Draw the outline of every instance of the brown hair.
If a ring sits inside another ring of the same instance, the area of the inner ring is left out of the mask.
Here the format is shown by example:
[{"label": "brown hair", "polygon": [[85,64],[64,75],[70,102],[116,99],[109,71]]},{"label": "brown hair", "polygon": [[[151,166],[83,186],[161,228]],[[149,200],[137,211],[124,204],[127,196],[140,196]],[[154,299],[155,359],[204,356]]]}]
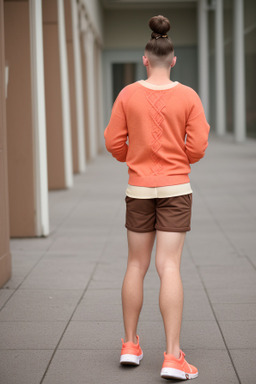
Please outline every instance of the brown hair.
[{"label": "brown hair", "polygon": [[168,19],[161,15],[152,17],[149,21],[149,26],[152,31],[151,38],[146,45],[145,50],[157,56],[164,56],[168,55],[174,51],[173,43],[170,38],[166,35],[170,28],[170,23]]}]

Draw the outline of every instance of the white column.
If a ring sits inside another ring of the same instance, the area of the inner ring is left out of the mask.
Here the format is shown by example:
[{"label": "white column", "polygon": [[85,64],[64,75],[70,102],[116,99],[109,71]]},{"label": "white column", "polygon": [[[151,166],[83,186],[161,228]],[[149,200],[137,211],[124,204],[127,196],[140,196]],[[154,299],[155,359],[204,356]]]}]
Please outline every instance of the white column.
[{"label": "white column", "polygon": [[199,94],[203,104],[205,113],[207,119],[209,119],[209,67],[208,56],[209,58],[208,49],[208,17],[207,0],[198,0],[198,63],[199,85]]},{"label": "white column", "polygon": [[103,112],[103,84],[102,63],[102,51],[101,44],[97,43],[97,64],[98,72],[97,70],[98,78],[98,84],[97,82],[98,89],[98,93],[99,97],[98,104],[96,104],[96,107],[99,118],[99,131],[100,135],[99,142],[99,149],[101,152],[104,147],[105,149],[104,140],[104,133]]},{"label": "white column", "polygon": [[215,70],[216,76],[215,80],[216,86],[216,131],[218,135],[224,135],[226,132],[226,111],[225,88],[225,60],[224,43],[223,20],[223,0],[216,1],[215,16]]},{"label": "white column", "polygon": [[94,45],[94,37],[93,33],[87,25],[87,29],[84,35],[84,45],[86,61],[86,72],[88,95],[88,111],[89,133],[89,141],[91,158],[94,159],[97,154],[97,129],[96,125],[95,92],[95,83],[94,78],[95,80]]},{"label": "white column", "polygon": [[63,0],[57,0],[58,8],[58,26],[59,38],[60,60],[61,85],[62,101],[62,110],[63,128],[64,150],[64,163],[66,187],[68,188],[73,186],[73,168],[72,151],[71,122],[70,113],[69,88],[68,73],[67,54],[66,43],[65,28],[65,24],[64,7]]},{"label": "white column", "polygon": [[72,24],[73,43],[74,53],[75,82],[76,104],[77,126],[78,152],[78,164],[79,172],[85,171],[86,165],[85,145],[84,130],[84,121],[83,102],[82,75],[81,62],[80,43],[78,19],[78,13],[77,4],[76,0],[71,0]]},{"label": "white column", "polygon": [[47,161],[46,121],[45,110],[44,74],[43,44],[42,21],[42,5],[41,0],[30,0],[30,35],[31,39],[30,43],[31,49],[31,66],[32,100],[33,131],[34,161],[34,180],[35,208],[36,234],[38,236],[45,236],[49,235],[49,218],[48,195],[48,184]]},{"label": "white column", "polygon": [[236,141],[240,142],[245,140],[246,136],[246,121],[245,98],[245,66],[244,59],[245,61],[244,44],[244,17],[243,0],[234,0],[234,9],[233,36],[234,50],[233,48],[234,56],[233,60],[234,66],[234,77],[233,81],[234,87],[234,129],[235,137]]}]

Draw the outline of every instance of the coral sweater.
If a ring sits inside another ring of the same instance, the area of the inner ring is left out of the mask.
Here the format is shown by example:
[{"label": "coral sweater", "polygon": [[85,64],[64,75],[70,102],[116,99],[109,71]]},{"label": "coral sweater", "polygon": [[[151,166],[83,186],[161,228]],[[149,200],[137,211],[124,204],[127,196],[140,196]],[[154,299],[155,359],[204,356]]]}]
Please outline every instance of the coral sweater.
[{"label": "coral sweater", "polygon": [[157,86],[142,80],[126,86],[119,94],[113,106],[110,121],[104,133],[106,148],[119,162],[126,162],[129,169],[129,185],[153,187],[182,184],[189,182],[190,164],[197,162],[203,157],[208,144],[208,136],[210,127],[206,120],[202,104],[198,95],[193,89],[178,82],[174,82],[163,86]]}]

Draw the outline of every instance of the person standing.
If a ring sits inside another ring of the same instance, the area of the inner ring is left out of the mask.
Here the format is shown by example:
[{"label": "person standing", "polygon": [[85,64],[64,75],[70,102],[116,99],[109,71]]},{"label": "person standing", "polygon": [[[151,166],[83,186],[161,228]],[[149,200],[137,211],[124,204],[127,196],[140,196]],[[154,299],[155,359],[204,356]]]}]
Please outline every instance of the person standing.
[{"label": "person standing", "polygon": [[191,230],[192,191],[189,177],[190,165],[200,160],[204,155],[207,147],[210,127],[206,119],[201,101],[197,93],[191,88],[179,82],[170,80],[170,72],[176,61],[173,44],[167,34],[170,29],[170,21],[161,15],[150,18],[149,24],[152,31],[151,38],[146,45],[143,59],[143,63],[147,70],[147,79],[135,82],[122,89],[115,101],[109,123],[104,133],[106,149],[120,162],[127,162],[129,178],[126,194],[126,222],[128,246],[128,256],[127,267],[122,287],[122,302],[125,337],[122,341],[120,364],[139,365],[143,355],[137,332],[137,327],[143,302],[143,282],[150,263],[153,245],[156,239],[155,265],[160,279],[159,305],[163,320],[166,338],[166,349],[160,375],[164,378],[192,379],[198,376],[198,369],[185,360],[185,354],[180,348],[180,335],[183,307],[183,288],[180,273],[181,258],[186,232]]}]

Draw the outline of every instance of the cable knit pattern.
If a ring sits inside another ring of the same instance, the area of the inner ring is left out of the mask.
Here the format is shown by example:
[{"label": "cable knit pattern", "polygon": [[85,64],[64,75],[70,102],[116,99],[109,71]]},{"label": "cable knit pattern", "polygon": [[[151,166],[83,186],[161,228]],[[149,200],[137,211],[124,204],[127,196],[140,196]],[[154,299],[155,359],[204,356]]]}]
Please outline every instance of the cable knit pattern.
[{"label": "cable knit pattern", "polygon": [[208,144],[209,125],[206,120],[201,100],[195,91],[191,88],[179,83],[162,86],[153,86],[147,83],[136,82],[125,87],[119,94],[113,106],[111,117],[104,134],[106,149],[119,161],[127,163],[129,175],[129,184],[134,186],[149,187],[156,187],[176,185],[189,183],[190,164],[197,162],[203,157]]},{"label": "cable knit pattern", "polygon": [[160,94],[156,95],[153,90],[152,94],[151,92],[147,95],[147,99],[151,106],[150,115],[152,119],[152,128],[151,126],[152,142],[151,147],[152,151],[151,155],[153,162],[151,169],[154,175],[158,175],[161,171],[163,166],[161,158],[158,154],[161,148],[161,141],[163,130],[162,124],[164,120],[163,113],[162,115],[162,110],[165,106],[165,104],[162,100],[162,95]]}]

